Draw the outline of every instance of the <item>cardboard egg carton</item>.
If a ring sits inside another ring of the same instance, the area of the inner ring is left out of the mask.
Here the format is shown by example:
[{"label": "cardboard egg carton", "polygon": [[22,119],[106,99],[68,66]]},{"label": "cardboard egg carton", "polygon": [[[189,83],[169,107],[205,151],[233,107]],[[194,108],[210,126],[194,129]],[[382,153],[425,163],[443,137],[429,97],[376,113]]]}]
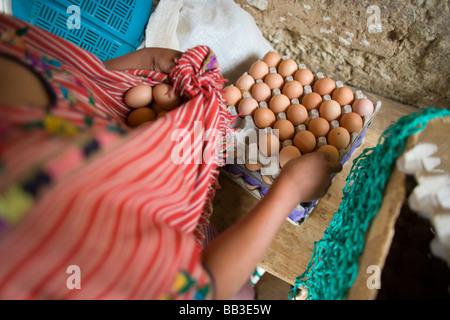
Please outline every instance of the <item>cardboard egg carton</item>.
[{"label": "cardboard egg carton", "polygon": [[[252,115],[239,116],[237,105],[228,105],[228,111],[237,117],[233,126],[235,130],[229,137],[227,144],[227,165],[221,170],[256,197],[261,199],[269,189],[272,183],[281,171],[278,154],[268,156],[266,152],[261,152],[259,145],[260,138],[270,133],[278,137],[278,130],[274,130],[273,126],[261,129],[256,126]],[[351,133],[349,145],[339,151],[339,160],[344,166],[358,147],[363,144],[365,135],[373,119],[382,106],[380,100],[373,104],[375,109],[371,115],[362,117],[363,123],[362,128],[357,132]],[[320,199],[312,202],[298,204],[286,220],[296,225],[301,225],[311,213]],[[305,122],[294,127],[294,136],[298,131],[307,130],[309,121],[320,116],[318,109],[313,109],[308,112],[308,118]],[[341,107],[341,116],[353,111],[352,105],[358,99],[368,99],[361,91],[357,90],[354,94],[354,99],[353,103]],[[291,99],[291,105],[300,104],[303,96],[313,91],[312,84],[303,87],[303,95],[298,99]],[[316,138],[316,147],[314,151],[328,143],[326,135]],[[280,142],[280,150],[285,147],[294,145],[293,138]],[[339,119],[329,122],[330,130],[340,126]],[[276,113],[276,120],[287,119],[286,112]],[[324,77],[324,73],[316,73],[314,77],[314,83]],[[268,108],[268,101],[260,101],[258,108]],[[241,90],[242,98],[251,97],[251,92]],[[280,89],[273,89],[271,98],[280,93]],[[322,101],[330,100],[332,95],[322,95]],[[336,81],[336,89],[345,86],[341,81]],[[284,78],[284,84],[293,79],[291,75]],[[299,69],[306,69],[306,65],[298,64]],[[270,73],[277,72],[276,68],[272,67]],[[263,80],[256,80],[255,83],[261,82]],[[282,57],[282,61],[289,57]],[[248,75],[247,71],[244,75]]]}]

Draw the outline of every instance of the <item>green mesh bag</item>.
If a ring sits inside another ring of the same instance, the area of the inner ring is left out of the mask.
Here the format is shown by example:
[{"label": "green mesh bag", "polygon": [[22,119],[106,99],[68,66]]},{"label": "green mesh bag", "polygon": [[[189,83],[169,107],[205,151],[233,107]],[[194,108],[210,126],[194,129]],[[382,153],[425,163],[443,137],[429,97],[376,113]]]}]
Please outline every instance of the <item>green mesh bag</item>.
[{"label": "green mesh bag", "polygon": [[295,299],[299,288],[303,285],[307,290],[307,299],[316,300],[336,300],[343,299],[356,278],[358,270],[358,260],[364,248],[364,235],[370,223],[380,208],[383,198],[383,192],[397,158],[404,150],[408,137],[424,129],[429,120],[450,115],[450,110],[444,109],[443,110],[431,108],[399,118],[397,123],[383,132],[376,147],[364,149],[361,155],[354,160],[344,188],[342,201],[329,226],[324,233],[324,237],[319,241],[314,243],[313,255],[304,273],[297,277],[293,288],[289,293],[289,299]]}]

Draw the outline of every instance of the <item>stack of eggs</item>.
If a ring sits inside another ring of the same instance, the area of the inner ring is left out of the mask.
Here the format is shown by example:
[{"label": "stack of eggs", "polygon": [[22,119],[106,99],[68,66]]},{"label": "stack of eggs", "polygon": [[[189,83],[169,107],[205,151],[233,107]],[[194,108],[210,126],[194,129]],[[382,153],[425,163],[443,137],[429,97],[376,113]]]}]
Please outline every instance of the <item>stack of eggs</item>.
[{"label": "stack of eggs", "polygon": [[126,91],[124,95],[124,102],[131,110],[127,117],[127,124],[131,127],[138,127],[147,124],[164,115],[169,111],[177,107],[181,104],[181,100],[179,96],[172,92],[173,86],[167,83],[161,83],[154,86],[144,84],[133,87]]},{"label": "stack of eggs", "polygon": [[340,161],[344,150],[349,146],[352,140],[352,135],[359,135],[365,123],[374,113],[374,106],[372,102],[364,97],[356,97],[352,90],[320,74],[315,75],[303,65],[298,65],[292,58],[282,57],[276,52],[269,52],[260,60],[255,62],[250,69],[239,78],[234,85],[226,86],[224,96],[229,106],[234,106],[241,119],[251,116],[255,126],[260,129],[278,130],[278,136],[268,132],[267,136],[259,140],[259,151],[266,156],[271,156],[274,146],[279,148],[279,163],[281,168],[290,160],[303,154],[313,152],[325,152],[329,154],[330,161]]}]

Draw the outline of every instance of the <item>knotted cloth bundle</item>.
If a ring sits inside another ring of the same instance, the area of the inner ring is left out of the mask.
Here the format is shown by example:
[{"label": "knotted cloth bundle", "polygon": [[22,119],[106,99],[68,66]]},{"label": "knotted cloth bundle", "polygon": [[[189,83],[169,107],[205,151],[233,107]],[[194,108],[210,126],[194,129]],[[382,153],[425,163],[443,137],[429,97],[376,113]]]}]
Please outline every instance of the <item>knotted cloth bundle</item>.
[{"label": "knotted cloth bundle", "polygon": [[[224,138],[231,118],[227,111],[222,94],[223,80],[213,52],[207,47],[199,46],[185,52],[170,75],[146,70],[130,70],[123,72],[107,70],[95,56],[58,37],[10,16],[0,15],[0,53],[21,63],[39,75],[53,96],[53,103],[45,109],[24,105],[12,106],[0,105],[0,127],[2,134],[0,145],[0,194],[1,220],[8,226],[0,231],[0,298],[5,299],[154,299],[165,298],[178,299],[211,298],[213,293],[210,276],[201,263],[202,226],[208,222],[216,183],[217,167],[223,163]],[[147,126],[131,129],[123,125],[129,110],[122,98],[127,89],[140,84],[154,84],[171,81],[184,99],[183,104]],[[70,286],[71,270],[77,270],[79,288]],[[183,150],[183,162],[174,162],[174,150]],[[16,215],[21,216],[16,219],[2,219]]]}]

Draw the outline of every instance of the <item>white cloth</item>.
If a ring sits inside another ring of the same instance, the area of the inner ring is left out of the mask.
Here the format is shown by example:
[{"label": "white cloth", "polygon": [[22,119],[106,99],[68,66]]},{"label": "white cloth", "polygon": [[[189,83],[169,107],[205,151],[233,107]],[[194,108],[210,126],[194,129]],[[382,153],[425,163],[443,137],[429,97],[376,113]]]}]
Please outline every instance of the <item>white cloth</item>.
[{"label": "white cloth", "polygon": [[263,36],[252,16],[232,0],[161,0],[150,17],[145,34],[145,47],[164,47],[184,51],[198,45],[208,45],[216,54],[224,77],[234,83],[240,75],[249,70],[252,63],[261,58],[269,51],[273,50],[272,46]]},{"label": "white cloth", "polygon": [[397,168],[406,174],[414,175],[417,182],[417,185],[411,193],[408,199],[408,205],[422,217],[430,220],[437,234],[430,244],[432,253],[436,256],[446,260],[450,267],[450,173],[437,168],[441,162],[440,158],[436,157],[432,157],[439,147],[430,143],[420,143],[400,156],[397,160]]}]

